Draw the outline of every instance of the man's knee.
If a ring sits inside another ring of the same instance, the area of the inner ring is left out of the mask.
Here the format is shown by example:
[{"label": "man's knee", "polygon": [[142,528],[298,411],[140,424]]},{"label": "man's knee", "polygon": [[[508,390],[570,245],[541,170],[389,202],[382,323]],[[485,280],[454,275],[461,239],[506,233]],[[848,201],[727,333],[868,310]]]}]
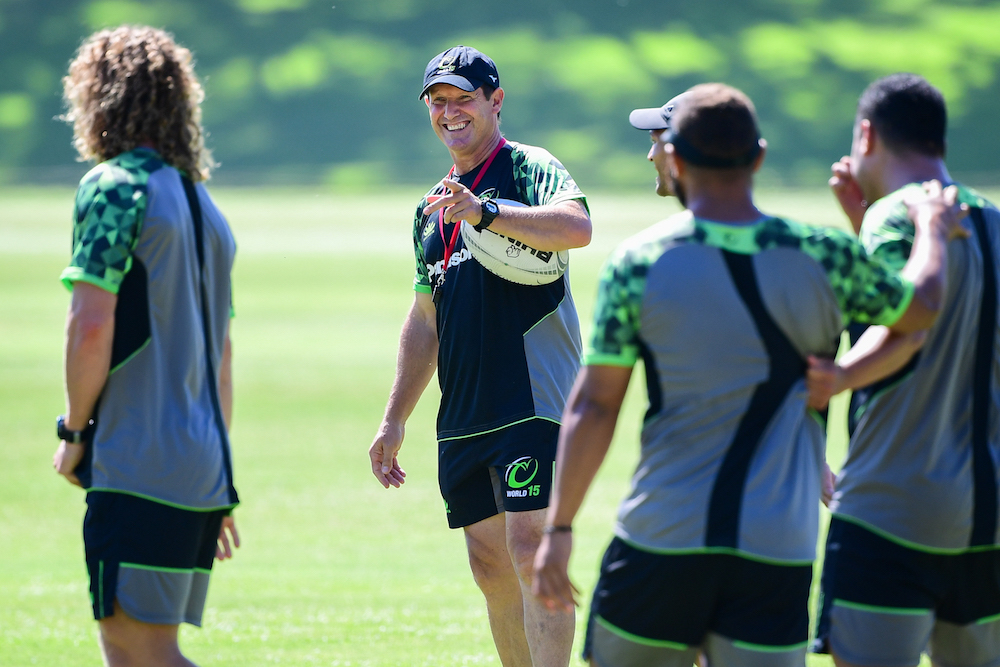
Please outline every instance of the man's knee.
[{"label": "man's knee", "polygon": [[502,521],[503,516],[501,515],[468,527],[465,532],[470,565],[475,581],[481,590],[488,595],[494,591],[509,587],[515,575],[505,543],[505,533]]},{"label": "man's knee", "polygon": [[110,667],[124,667],[130,665],[161,664],[186,664],[177,660],[183,660],[178,643],[178,625],[163,625],[144,623],[129,616],[115,600],[114,614],[99,620],[100,643]]},{"label": "man's knee", "polygon": [[507,532],[507,547],[514,570],[521,582],[530,587],[533,577],[533,566],[535,555],[541,540],[545,509],[536,511],[508,513]]}]

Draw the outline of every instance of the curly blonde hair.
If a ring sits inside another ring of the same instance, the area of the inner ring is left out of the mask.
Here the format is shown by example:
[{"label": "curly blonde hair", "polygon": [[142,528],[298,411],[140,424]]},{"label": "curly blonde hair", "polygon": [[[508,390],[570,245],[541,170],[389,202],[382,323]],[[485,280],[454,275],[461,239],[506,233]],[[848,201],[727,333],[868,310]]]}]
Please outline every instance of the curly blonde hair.
[{"label": "curly blonde hair", "polygon": [[200,105],[204,98],[204,92],[193,70],[193,60],[189,50],[175,43],[172,35],[161,30],[143,26],[122,26],[115,29],[98,31],[84,41],[63,80],[65,101],[69,110],[61,118],[74,126],[74,145],[82,160],[103,161],[143,145],[153,146],[165,161],[195,180],[206,180],[215,164],[204,144]]}]

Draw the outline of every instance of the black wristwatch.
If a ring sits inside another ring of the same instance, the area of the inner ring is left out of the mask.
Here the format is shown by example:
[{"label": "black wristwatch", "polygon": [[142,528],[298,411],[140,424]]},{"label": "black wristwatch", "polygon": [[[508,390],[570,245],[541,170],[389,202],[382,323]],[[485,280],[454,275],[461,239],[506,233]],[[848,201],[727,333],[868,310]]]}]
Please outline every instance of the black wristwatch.
[{"label": "black wristwatch", "polygon": [[86,442],[91,434],[90,432],[94,423],[93,420],[89,420],[87,427],[85,429],[78,431],[68,429],[65,424],[65,416],[61,415],[57,418],[57,435],[60,440],[64,440],[72,444],[82,444]]},{"label": "black wristwatch", "polygon": [[481,203],[482,214],[480,223],[474,226],[476,231],[482,231],[489,227],[490,225],[500,213],[498,204],[492,199],[481,200]]}]

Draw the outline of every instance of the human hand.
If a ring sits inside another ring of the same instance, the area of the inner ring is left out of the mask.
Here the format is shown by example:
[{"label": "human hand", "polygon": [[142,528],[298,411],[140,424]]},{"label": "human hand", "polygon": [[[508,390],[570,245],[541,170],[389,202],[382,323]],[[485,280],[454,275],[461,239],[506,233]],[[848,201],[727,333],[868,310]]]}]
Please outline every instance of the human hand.
[{"label": "human hand", "polygon": [[232,547],[240,548],[240,538],[235,523],[235,519],[231,515],[223,518],[218,538],[216,553],[216,559],[221,561],[232,558],[233,554],[230,542],[230,535],[232,539]]},{"label": "human hand", "polygon": [[941,182],[937,180],[923,182],[923,192],[916,190],[908,193],[904,199],[910,219],[916,224],[938,225],[948,240],[970,237],[970,231],[962,225],[962,220],[968,215],[969,209],[968,205],[958,203],[958,189],[954,184],[943,188]]},{"label": "human hand", "polygon": [[821,500],[825,507],[829,507],[831,501],[835,490],[835,477],[830,468],[828,463],[824,462],[821,484]]},{"label": "human hand", "polygon": [[532,586],[532,592],[546,607],[551,612],[571,613],[578,604],[576,597],[580,592],[570,580],[568,574],[568,564],[572,547],[572,532],[555,532],[544,534],[535,555]]},{"label": "human hand", "polygon": [[53,457],[53,466],[56,472],[63,476],[72,484],[82,487],[82,485],[74,472],[75,469],[83,458],[85,452],[85,448],[83,444],[74,444],[62,439]]},{"label": "human hand", "polygon": [[807,401],[808,407],[818,410],[826,409],[831,398],[845,389],[845,378],[843,370],[834,360],[810,355],[807,360],[808,366],[806,377],[806,384],[809,394]]},{"label": "human hand", "polygon": [[470,190],[456,180],[446,178],[442,180],[442,184],[449,189],[449,193],[438,197],[423,209],[423,214],[428,216],[444,207],[444,222],[448,224],[461,220],[465,221],[474,226],[480,223],[482,216],[482,206],[478,197]]},{"label": "human hand", "polygon": [[865,200],[860,186],[851,173],[851,161],[850,157],[845,156],[831,166],[832,176],[827,182],[842,209],[848,218],[856,234],[859,233],[868,204]]},{"label": "human hand", "polygon": [[378,433],[369,450],[373,474],[386,489],[391,485],[398,488],[405,482],[406,473],[399,465],[396,457],[402,443],[405,432],[405,428],[401,425],[396,426],[383,421]]}]

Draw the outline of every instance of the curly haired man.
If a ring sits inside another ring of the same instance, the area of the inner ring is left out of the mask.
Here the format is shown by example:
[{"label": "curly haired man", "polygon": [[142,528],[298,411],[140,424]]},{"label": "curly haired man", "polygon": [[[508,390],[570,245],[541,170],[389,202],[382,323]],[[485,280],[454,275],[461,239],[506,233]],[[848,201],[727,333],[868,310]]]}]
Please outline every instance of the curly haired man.
[{"label": "curly haired man", "polygon": [[177,637],[180,622],[200,625],[213,558],[228,559],[239,540],[230,510],[239,502],[232,480],[228,429],[232,413],[231,350],[228,331],[231,308],[230,273],[236,247],[230,229],[204,188],[212,163],[200,124],[201,86],[194,75],[191,54],[165,32],[145,27],[122,27],[95,33],[82,44],[63,82],[67,114],[81,159],[99,163],[82,178],[76,197],[71,261],[60,277],[72,294],[66,325],[65,356],[66,413],[56,422],[60,443],[52,461],[57,472],[88,491],[84,538],[94,616],[99,622],[99,642],[106,665],[192,666],[181,653]]}]

